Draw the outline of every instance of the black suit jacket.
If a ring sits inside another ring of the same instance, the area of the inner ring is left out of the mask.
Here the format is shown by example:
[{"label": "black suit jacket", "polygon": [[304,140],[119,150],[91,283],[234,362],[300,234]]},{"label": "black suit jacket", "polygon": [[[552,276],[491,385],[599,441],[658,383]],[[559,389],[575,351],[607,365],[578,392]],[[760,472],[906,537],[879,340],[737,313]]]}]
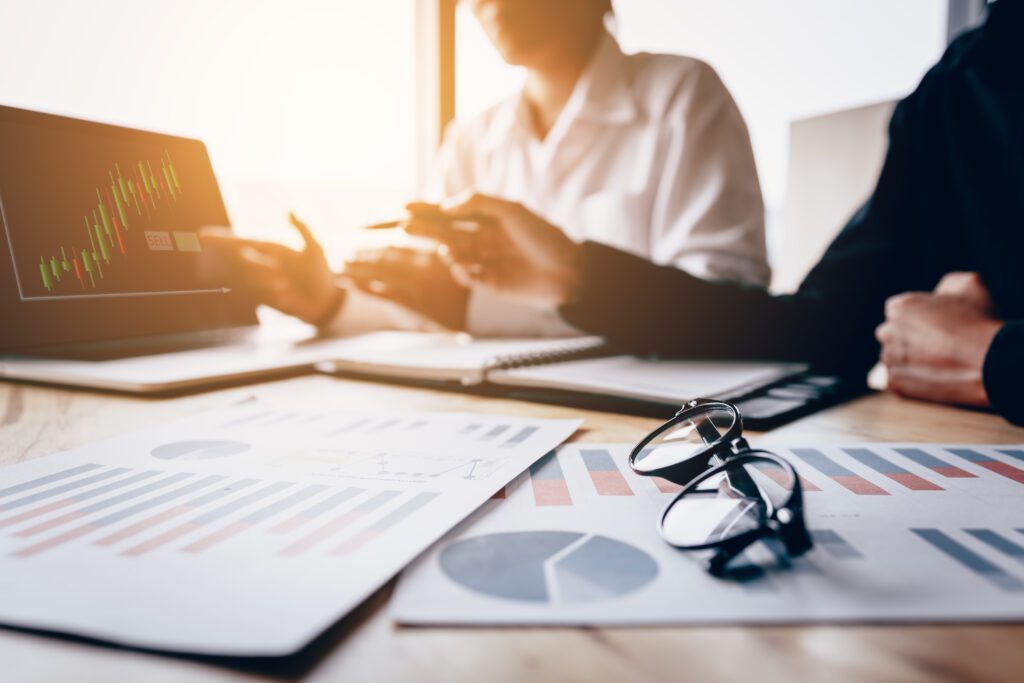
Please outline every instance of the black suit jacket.
[{"label": "black suit jacket", "polygon": [[581,283],[575,299],[561,308],[566,320],[589,333],[601,334],[631,351],[669,356],[806,360],[824,369],[863,376],[879,358],[874,330],[884,319],[884,301],[898,292],[932,290],[944,274],[955,271],[977,271],[990,290],[1001,317],[1008,321],[989,349],[984,370],[985,386],[994,409],[1015,423],[1024,423],[1024,69],[1024,0],[998,0],[985,25],[958,38],[910,96],[898,104],[890,123],[888,155],[873,195],[851,219],[794,295],[774,296],[759,288],[702,281],[674,268],[659,266],[594,242],[583,244],[580,263]]}]

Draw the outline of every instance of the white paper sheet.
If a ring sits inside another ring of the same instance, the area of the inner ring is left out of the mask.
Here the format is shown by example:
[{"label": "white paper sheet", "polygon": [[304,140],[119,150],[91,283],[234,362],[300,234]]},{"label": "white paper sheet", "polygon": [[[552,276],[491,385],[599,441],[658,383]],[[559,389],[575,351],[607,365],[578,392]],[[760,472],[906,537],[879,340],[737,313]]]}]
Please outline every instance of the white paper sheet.
[{"label": "white paper sheet", "polygon": [[[788,569],[771,570],[743,581],[720,580],[707,575],[696,559],[665,544],[657,534],[656,519],[677,488],[667,482],[632,475],[626,464],[627,446],[568,445],[560,449],[556,459],[541,460],[507,487],[507,499],[492,501],[404,572],[391,605],[396,620],[412,624],[503,624],[630,625],[704,623],[864,622],[1024,621],[1024,447],[893,444],[855,444],[842,447],[773,450],[791,461],[805,479],[805,512],[817,546]],[[756,559],[769,551],[760,544],[749,552]]]},{"label": "white paper sheet", "polygon": [[203,415],[0,469],[0,623],[52,630],[160,650],[236,656],[271,656],[292,654],[358,604],[514,476],[570,436],[580,422],[452,413],[342,413],[251,404]]}]

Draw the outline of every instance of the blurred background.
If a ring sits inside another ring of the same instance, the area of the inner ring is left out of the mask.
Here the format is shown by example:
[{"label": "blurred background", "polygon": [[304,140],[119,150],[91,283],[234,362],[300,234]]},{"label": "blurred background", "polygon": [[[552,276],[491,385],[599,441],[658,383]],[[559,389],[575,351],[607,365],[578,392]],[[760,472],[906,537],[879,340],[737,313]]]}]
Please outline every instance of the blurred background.
[{"label": "blurred background", "polygon": [[[517,90],[522,74],[499,61],[467,8],[449,0],[175,0],[0,0],[0,103],[202,138],[209,145],[234,224],[243,232],[289,241],[285,212],[296,209],[336,253],[354,246],[359,225],[395,217],[416,193],[443,117],[468,117]],[[785,0],[616,0],[614,30],[626,50],[674,52],[700,57],[716,68],[738,102],[750,128],[769,214],[770,248],[778,290],[791,287],[872,184],[884,143],[884,125],[893,101],[911,91],[954,34],[981,18],[982,0]],[[438,58],[454,72],[454,90],[437,82]],[[450,27],[437,14],[455,12]]]}]

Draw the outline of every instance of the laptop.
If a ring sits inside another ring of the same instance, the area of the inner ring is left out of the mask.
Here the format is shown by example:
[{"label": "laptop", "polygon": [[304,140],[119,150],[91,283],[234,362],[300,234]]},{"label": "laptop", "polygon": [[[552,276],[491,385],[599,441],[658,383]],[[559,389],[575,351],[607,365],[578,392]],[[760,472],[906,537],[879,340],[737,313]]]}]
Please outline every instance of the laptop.
[{"label": "laptop", "polygon": [[0,106],[0,378],[144,393],[163,392],[291,371],[334,358],[339,340],[318,339],[308,328],[260,329],[253,301],[231,286],[230,276],[204,249],[196,230],[207,225],[228,226],[228,216],[205,145],[197,140]]}]

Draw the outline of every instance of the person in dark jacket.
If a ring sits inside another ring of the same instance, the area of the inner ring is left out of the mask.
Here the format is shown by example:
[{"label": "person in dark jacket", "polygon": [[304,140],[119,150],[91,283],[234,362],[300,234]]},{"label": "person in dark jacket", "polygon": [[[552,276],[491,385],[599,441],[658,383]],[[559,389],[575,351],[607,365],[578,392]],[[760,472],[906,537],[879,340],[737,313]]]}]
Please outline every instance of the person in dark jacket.
[{"label": "person in dark jacket", "polygon": [[[888,368],[890,389],[907,396],[954,404],[990,407],[1014,423],[1024,424],[1024,77],[1024,1],[1000,0],[991,6],[986,24],[957,38],[912,94],[899,103],[890,122],[888,154],[873,194],[851,219],[794,294],[774,296],[763,289],[732,283],[702,281],[674,268],[661,267],[624,252],[592,242],[575,243],[520,205],[477,194],[443,207],[450,214],[484,220],[475,244],[449,244],[456,266],[463,275],[501,291],[557,303],[564,319],[584,332],[603,335],[627,350],[668,356],[797,360],[853,376],[863,376],[880,358]],[[426,222],[411,224],[410,231],[444,241],[448,233]]]}]

